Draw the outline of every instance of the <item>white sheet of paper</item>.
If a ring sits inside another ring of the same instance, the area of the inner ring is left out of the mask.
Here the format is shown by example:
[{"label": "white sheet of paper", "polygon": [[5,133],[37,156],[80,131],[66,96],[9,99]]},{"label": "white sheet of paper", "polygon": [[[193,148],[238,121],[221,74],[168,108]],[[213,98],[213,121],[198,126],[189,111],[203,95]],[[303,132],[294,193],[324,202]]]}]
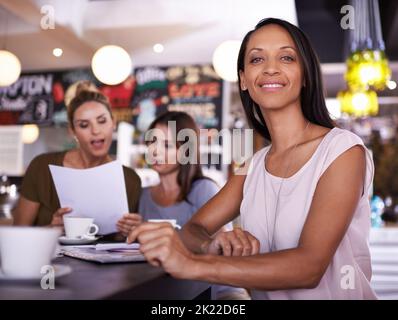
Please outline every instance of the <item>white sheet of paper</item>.
[{"label": "white sheet of paper", "polygon": [[132,249],[137,250],[140,248],[140,244],[138,243],[133,243],[129,244],[120,242],[116,243],[99,243],[95,245],[95,249],[98,250],[115,250]]},{"label": "white sheet of paper", "polygon": [[98,225],[99,229],[99,234],[105,234],[112,233],[117,231],[116,224],[123,214],[128,212],[128,206],[124,176],[122,165],[117,160],[112,162],[92,168],[86,169],[75,169],[52,165],[49,166],[55,185],[59,199],[61,207],[69,207],[74,210],[67,216],[81,216],[94,218],[94,223]]}]

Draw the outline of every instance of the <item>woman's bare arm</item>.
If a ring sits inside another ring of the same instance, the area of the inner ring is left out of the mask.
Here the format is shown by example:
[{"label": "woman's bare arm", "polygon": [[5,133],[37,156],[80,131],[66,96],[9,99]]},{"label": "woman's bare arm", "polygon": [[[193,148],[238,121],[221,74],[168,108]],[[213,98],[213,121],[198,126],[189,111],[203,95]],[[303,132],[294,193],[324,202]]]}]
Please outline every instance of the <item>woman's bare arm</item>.
[{"label": "woman's bare arm", "polygon": [[[306,221],[301,234],[297,247],[272,253],[243,257],[230,257],[194,254],[187,250],[176,233],[170,226],[162,225],[145,224],[135,229],[129,236],[130,242],[138,238],[141,244],[141,250],[145,255],[150,263],[163,266],[165,270],[175,277],[179,278],[194,279],[235,286],[263,290],[277,290],[316,287],[330,263],[350,224],[359,200],[363,193],[366,163],[363,147],[355,146],[342,154],[332,163],[319,180]],[[204,211],[205,206],[200,214],[205,217],[199,220],[209,233],[215,229],[210,224],[212,220],[218,227],[219,221],[210,219]],[[211,201],[213,214],[217,212],[217,205],[223,204],[217,201]],[[228,207],[230,201],[235,203],[231,195],[226,202]],[[228,216],[227,211],[222,211],[224,218]],[[194,244],[201,242],[197,238]]]},{"label": "woman's bare arm", "polygon": [[194,278],[213,282],[264,290],[273,290],[316,287],[325,272],[351,221],[359,200],[363,192],[366,162],[363,147],[355,146],[336,159],[325,172],[319,181],[314,195],[310,210],[297,247],[272,253],[246,257],[240,257],[196,256],[196,274]]},{"label": "woman's bare arm", "polygon": [[[20,196],[17,205],[13,211],[13,224],[19,226],[29,226],[34,225],[36,219],[40,208],[40,203],[29,200],[23,196]],[[52,219],[49,226],[56,227],[63,227],[63,216],[71,212],[73,209],[67,207],[63,208],[58,208],[52,216]]]},{"label": "woman's bare arm", "polygon": [[20,196],[20,197],[16,206],[13,211],[13,224],[15,225],[24,226],[28,226],[33,225],[35,220],[37,216],[40,205],[39,203],[29,200],[23,196]]},{"label": "woman's bare arm", "polygon": [[243,195],[243,187],[245,176],[243,175],[236,175],[229,179],[229,180],[224,187],[195,214],[184,226],[180,234],[186,246],[192,251],[198,253],[207,253],[208,247],[212,240],[212,236],[221,228],[226,224],[236,218],[239,214],[239,210]]}]

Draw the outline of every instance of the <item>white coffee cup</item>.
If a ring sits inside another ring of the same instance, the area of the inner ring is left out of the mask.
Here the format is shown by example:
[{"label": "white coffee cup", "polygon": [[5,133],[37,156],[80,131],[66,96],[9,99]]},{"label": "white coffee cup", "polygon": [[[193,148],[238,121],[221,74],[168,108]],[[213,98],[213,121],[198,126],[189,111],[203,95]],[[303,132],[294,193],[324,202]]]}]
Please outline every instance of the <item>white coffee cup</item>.
[{"label": "white coffee cup", "polygon": [[43,266],[50,265],[51,261],[54,256],[57,245],[57,241],[62,232],[60,228],[38,227],[23,227],[5,226],[0,228],[0,244],[1,268],[3,273],[8,276],[24,279],[25,278],[39,278],[41,275],[41,270]]},{"label": "white coffee cup", "polygon": [[[63,219],[64,223],[65,232],[67,239],[83,239],[92,238],[98,233],[99,229],[97,225],[93,223],[94,219],[86,217],[65,217],[65,215]],[[91,229],[95,229],[92,232]]]},{"label": "white coffee cup", "polygon": [[181,226],[177,224],[177,220],[175,219],[148,219],[148,222],[157,223],[170,223],[174,228],[181,229]]}]

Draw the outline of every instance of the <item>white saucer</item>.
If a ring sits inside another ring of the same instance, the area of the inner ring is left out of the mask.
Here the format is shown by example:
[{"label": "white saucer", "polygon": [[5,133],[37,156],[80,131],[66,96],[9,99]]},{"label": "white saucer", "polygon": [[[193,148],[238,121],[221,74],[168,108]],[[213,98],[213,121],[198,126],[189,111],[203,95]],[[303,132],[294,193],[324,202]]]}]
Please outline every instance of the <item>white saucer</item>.
[{"label": "white saucer", "polygon": [[[0,270],[0,281],[36,281],[41,280],[44,275],[45,277],[45,274],[41,274],[36,277],[19,277],[6,275],[3,273],[1,269]],[[57,279],[71,273],[72,269],[69,265],[53,264],[52,266],[54,269],[54,273],[55,279]]]},{"label": "white saucer", "polygon": [[68,245],[81,245],[93,243],[99,239],[99,237],[86,238],[74,239],[67,238],[66,236],[62,236],[58,238],[58,239],[61,244]]}]

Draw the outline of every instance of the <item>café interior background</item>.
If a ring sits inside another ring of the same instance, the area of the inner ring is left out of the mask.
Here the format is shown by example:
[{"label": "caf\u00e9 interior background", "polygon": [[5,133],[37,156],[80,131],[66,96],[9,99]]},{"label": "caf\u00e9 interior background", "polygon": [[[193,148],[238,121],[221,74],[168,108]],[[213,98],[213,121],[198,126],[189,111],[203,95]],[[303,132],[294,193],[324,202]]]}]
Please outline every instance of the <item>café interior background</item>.
[{"label": "caf\u00e9 interior background", "polygon": [[[68,88],[78,80],[89,79],[96,83],[111,100],[114,114],[120,125],[118,131],[133,135],[130,139],[119,139],[116,131],[111,152],[126,164],[137,169],[145,184],[155,183],[156,177],[145,165],[142,133],[155,115],[165,110],[185,110],[192,113],[202,128],[215,128],[242,129],[247,127],[239,97],[236,82],[224,81],[213,69],[212,59],[215,50],[223,41],[238,40],[264,16],[280,17],[299,25],[311,38],[321,61],[328,108],[340,126],[348,128],[361,136],[373,151],[376,163],[375,194],[383,199],[386,207],[383,223],[392,223],[397,220],[395,205],[398,200],[398,179],[395,175],[397,148],[396,141],[398,90],[394,84],[398,77],[398,42],[397,1],[379,0],[382,34],[391,73],[391,86],[378,91],[378,113],[371,116],[355,117],[342,113],[338,93],[347,87],[344,75],[350,47],[348,33],[341,25],[343,1],[314,1],[302,0],[264,1],[208,0],[198,1],[158,0],[138,1],[120,0],[96,1],[80,0],[66,1],[32,0],[16,1],[0,0],[0,34],[3,47],[17,56],[22,65],[22,72],[16,84],[0,87],[0,128],[2,132],[2,173],[18,185],[26,167],[33,157],[41,153],[69,149],[75,144],[68,132],[64,100],[68,97]],[[131,58],[133,72],[122,84],[108,86],[96,79],[90,67],[92,57],[99,48],[110,44],[118,45],[127,51]],[[16,147],[12,140],[5,139],[7,130],[16,125],[23,127],[32,140]],[[207,173],[223,185],[231,170],[229,165],[206,165]],[[209,134],[202,142],[203,157],[223,153],[220,143]],[[256,150],[265,144],[260,138],[255,137],[254,146]],[[128,123],[134,126],[122,126]]]},{"label": "caf\u00e9 interior background", "polygon": [[[126,0],[73,0],[69,1],[51,0],[0,0],[0,46],[18,57],[22,68],[19,78],[13,85],[0,87],[0,172],[2,176],[0,218],[11,218],[10,209],[17,199],[17,191],[27,165],[38,154],[72,148],[75,142],[68,133],[64,100],[68,98],[68,90],[76,81],[87,79],[95,82],[111,101],[118,128],[115,132],[111,153],[125,164],[136,169],[145,185],[156,183],[157,177],[146,165],[144,159],[145,147],[142,134],[154,116],[165,110],[185,110],[193,115],[203,129],[243,129],[248,127],[241,104],[236,81],[226,81],[214,70],[213,57],[216,48],[224,41],[238,40],[262,18],[271,16],[283,18],[301,27],[309,36],[320,58],[328,108],[339,125],[359,134],[373,153],[376,167],[372,198],[372,226],[376,229],[394,228],[398,221],[398,89],[396,85],[398,78],[398,0],[379,0],[381,26],[388,66],[391,72],[387,86],[377,91],[378,111],[372,114],[357,116],[343,112],[339,93],[347,89],[345,77],[347,58],[350,54],[348,30],[342,28],[341,20],[344,15],[341,10],[349,1],[280,0],[276,1],[250,0],[245,1],[233,0],[148,0],[144,1]],[[132,71],[122,83],[115,85],[104,84],[95,77],[91,68],[92,57],[99,48],[110,44],[122,47],[132,59]],[[202,157],[219,156],[225,147],[210,133],[201,140]],[[210,165],[204,165],[205,172],[222,185],[232,170],[233,165]],[[265,145],[264,141],[255,135],[254,140],[255,151]],[[27,134],[22,141],[22,133]]]}]

